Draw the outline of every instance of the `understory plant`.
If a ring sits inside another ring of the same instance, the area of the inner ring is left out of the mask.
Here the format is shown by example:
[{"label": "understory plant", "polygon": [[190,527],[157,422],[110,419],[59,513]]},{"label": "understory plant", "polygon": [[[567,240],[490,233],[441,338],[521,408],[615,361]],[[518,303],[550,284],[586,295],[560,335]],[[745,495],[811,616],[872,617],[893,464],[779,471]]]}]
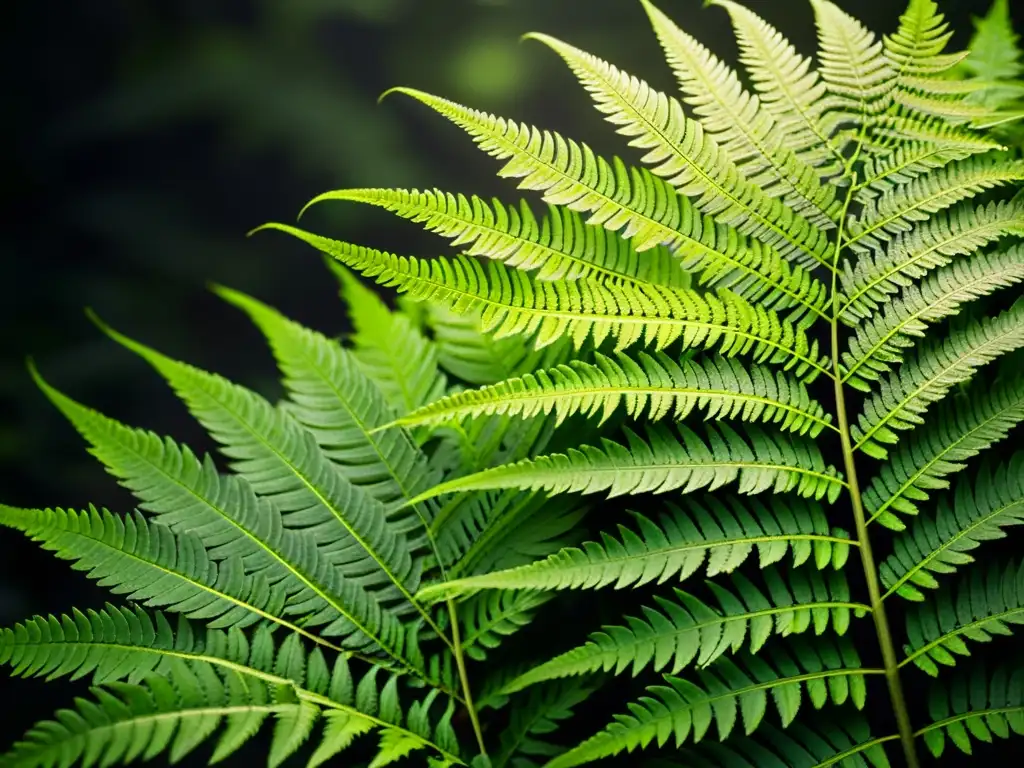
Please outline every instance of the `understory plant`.
[{"label": "understory plant", "polygon": [[[201,750],[213,763],[230,756],[266,725],[269,766],[298,755],[309,765],[559,768],[591,764],[747,768],[920,765],[1024,732],[1024,654],[1012,631],[1024,621],[1024,563],[1004,529],[1024,521],[1023,346],[1024,164],[1007,140],[1020,96],[1018,53],[1002,0],[980,25],[968,54],[945,52],[951,34],[932,0],[910,0],[895,32],[879,39],[829,0],[811,0],[820,47],[812,62],[770,25],[734,0],[711,0],[732,19],[745,79],[646,0],[640,0],[679,84],[670,95],[567,43],[539,33],[528,36],[562,57],[607,120],[639,151],[636,163],[600,156],[583,143],[408,88],[394,89],[448,118],[547,208],[434,190],[348,189],[315,198],[378,206],[448,239],[460,254],[433,258],[397,255],[270,223],[322,252],[340,284],[354,331],[341,341],[303,327],[256,299],[220,286],[216,292],[254,321],[280,369],[285,397],[279,402],[157,351],[95,320],[109,337],[150,364],[221,447],[222,460],[93,410],[31,373],[110,473],[139,499],[137,511],[0,508],[0,518],[123,598],[105,608],[32,618],[0,633],[0,659],[19,675],[89,678],[92,692],[34,728],[0,760],[4,767],[108,765]],[[359,275],[400,292],[392,308]]]}]

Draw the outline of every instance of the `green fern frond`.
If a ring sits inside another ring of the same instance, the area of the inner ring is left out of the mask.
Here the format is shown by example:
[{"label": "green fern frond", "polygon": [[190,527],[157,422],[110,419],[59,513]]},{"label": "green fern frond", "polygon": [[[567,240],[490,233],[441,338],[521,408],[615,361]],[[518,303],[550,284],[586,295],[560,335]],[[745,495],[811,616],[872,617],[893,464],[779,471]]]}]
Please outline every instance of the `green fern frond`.
[{"label": "green fern frond", "polygon": [[[166,751],[172,761],[179,760],[224,726],[211,759],[212,763],[228,757],[252,737],[272,714],[276,723],[268,757],[271,768],[280,764],[308,739],[321,713],[326,725],[316,755],[320,763],[347,746],[355,734],[380,729],[383,741],[376,760],[380,766],[389,763],[388,742],[398,737],[439,754],[451,764],[465,765],[453,751],[454,737],[449,724],[450,709],[434,727],[427,717],[434,695],[412,705],[404,718],[394,676],[381,689],[372,671],[356,687],[345,663],[339,660],[332,671],[320,655],[305,668],[297,645],[295,651],[274,674],[245,666],[244,662],[216,667],[206,662],[171,661],[160,675],[148,675],[142,684],[114,683],[93,690],[95,702],[78,698],[75,710],[60,710],[57,721],[42,721],[0,761],[19,768],[64,766],[81,758],[87,765],[97,759],[103,764],[151,758]],[[359,721],[348,725],[349,739],[342,738],[341,721]],[[287,675],[295,672],[300,682]]]},{"label": "green fern frond", "polygon": [[811,399],[805,387],[782,374],[759,366],[744,366],[725,358],[711,357],[699,362],[683,359],[678,362],[663,353],[648,354],[641,351],[634,356],[621,354],[611,357],[596,353],[594,363],[575,361],[547,371],[542,370],[484,388],[455,393],[399,419],[394,423],[405,426],[445,424],[472,416],[499,414],[527,417],[553,413],[557,425],[576,412],[605,420],[622,406],[630,417],[654,422],[667,417],[680,422],[695,409],[703,410],[707,419],[736,418],[747,422],[760,421],[774,424],[781,430],[816,436],[825,428],[835,429],[822,407]]},{"label": "green fern frond", "polygon": [[666,762],[664,768],[791,768],[828,768],[836,765],[853,768],[891,768],[883,743],[897,739],[896,735],[874,738],[864,714],[856,709],[846,706],[838,713],[831,709],[817,715],[803,715],[783,730],[763,721],[754,736],[730,738],[725,744],[705,741],[696,746],[677,751],[679,762]]},{"label": "green fern frond", "polygon": [[885,55],[892,63],[899,87],[929,92],[932,79],[943,82],[942,78],[967,56],[967,52],[951,54],[944,53],[947,44],[954,34],[933,0],[911,0],[901,17],[897,32],[884,38]]},{"label": "green fern frond", "polygon": [[590,279],[561,283],[534,280],[527,274],[492,261],[484,264],[464,257],[425,260],[395,255],[324,238],[280,223],[266,226],[292,235],[384,284],[409,293],[414,299],[441,303],[458,312],[480,311],[484,330],[498,336],[531,333],[540,347],[569,336],[579,348],[589,337],[596,346],[609,338],[615,339],[617,351],[642,341],[659,349],[680,339],[686,347],[716,348],[722,355],[752,354],[758,362],[775,362],[809,381],[828,370],[815,342],[804,331],[763,308],[752,306],[732,292],[703,293],[646,286],[606,283]]},{"label": "green fern frond", "polygon": [[923,740],[934,757],[940,757],[945,750],[947,739],[961,751],[969,755],[973,753],[972,740],[992,742],[994,738],[1008,738],[1011,734],[1024,735],[1024,671],[1019,663],[995,667],[990,673],[983,664],[957,676],[940,686],[934,684],[929,696],[929,713],[934,722],[915,734]]},{"label": "green fern frond", "polygon": [[933,677],[939,676],[939,665],[953,666],[957,663],[956,656],[971,656],[971,651],[966,641],[989,642],[993,636],[1012,635],[1011,625],[1024,624],[1024,564],[996,562],[986,567],[972,569],[952,586],[943,588],[926,602],[918,605],[907,617],[907,632],[906,657],[900,664],[912,663]]},{"label": "green fern frond", "polygon": [[855,543],[838,530],[832,531],[822,507],[804,500],[773,498],[765,504],[753,499],[707,497],[701,504],[688,500],[686,510],[666,503],[670,511],[659,516],[657,522],[633,512],[638,531],[618,525],[619,539],[604,531],[599,542],[587,542],[580,548],[567,548],[547,558],[521,567],[428,586],[420,591],[420,598],[431,600],[482,589],[593,589],[611,585],[617,588],[685,579],[705,567],[709,576],[732,571],[756,551],[762,569],[791,555],[794,567],[812,559],[818,568],[841,568]]},{"label": "green fern frond", "polygon": [[943,403],[933,419],[899,445],[863,493],[863,500],[869,523],[876,520],[894,530],[902,530],[905,526],[893,513],[913,515],[919,512],[919,503],[929,498],[932,492],[949,487],[947,476],[963,469],[966,461],[1005,438],[1011,429],[1024,419],[1024,376],[995,382],[979,381],[960,396]]},{"label": "green fern frond", "polygon": [[694,743],[702,740],[714,724],[718,741],[725,741],[738,725],[749,735],[755,731],[766,714],[770,697],[784,726],[792,723],[800,710],[804,695],[816,710],[830,703],[839,705],[849,700],[860,709],[866,700],[866,676],[882,673],[880,669],[863,669],[851,644],[819,642],[813,645],[796,642],[788,653],[774,647],[767,660],[760,656],[743,654],[733,659],[722,659],[694,676],[699,683],[671,676],[664,677],[667,684],[648,687],[648,694],[630,706],[630,714],[621,714],[603,731],[546,764],[546,768],[570,768],[618,754],[670,742],[677,748],[691,738]]},{"label": "green fern frond", "polygon": [[915,337],[926,336],[928,324],[957,313],[963,304],[1024,281],[1024,248],[1016,246],[990,254],[981,253],[969,259],[948,264],[917,283],[909,281],[899,297],[886,303],[881,313],[875,312],[868,316],[867,322],[859,326],[842,357],[842,382],[869,393],[873,384],[895,365],[903,362],[903,350],[913,345]]},{"label": "green fern frond", "polygon": [[770,113],[762,109],[758,98],[747,92],[734,72],[699,42],[684,32],[647,0],[643,0],[644,7],[685,97],[684,101],[692,107],[705,131],[719,143],[725,155],[735,163],[741,175],[773,197],[779,197],[795,212],[807,218],[810,223],[822,229],[834,229],[841,207],[833,186],[822,184],[815,169],[783,144]]},{"label": "green fern frond", "polygon": [[947,265],[956,257],[973,253],[987,244],[1006,234],[1024,235],[1024,198],[1017,198],[1013,201],[994,203],[977,207],[960,206],[931,218],[911,231],[894,239],[885,250],[871,255],[862,255],[854,262],[846,262],[841,276],[843,291],[841,317],[847,324],[855,324],[873,315],[879,306],[890,303],[892,295],[909,286],[935,268]]},{"label": "green fern frond", "polygon": [[825,116],[827,103],[824,97],[825,87],[810,59],[803,57],[781,33],[747,8],[731,0],[710,0],[711,4],[724,8],[730,15],[740,48],[740,58],[765,109],[775,119],[780,139],[805,162],[819,169],[819,174],[826,177],[835,173],[846,160],[832,140],[832,126]]},{"label": "green fern frond", "polygon": [[934,515],[918,518],[908,530],[894,540],[894,552],[880,565],[879,574],[887,596],[895,593],[910,600],[925,600],[920,588],[934,589],[939,585],[933,574],[951,574],[959,567],[975,561],[969,553],[984,541],[1002,538],[1006,535],[1002,528],[1024,523],[1024,453],[1017,452],[1007,462],[994,469],[988,463],[982,467],[974,484],[964,480],[958,483],[952,502],[943,499]]},{"label": "green fern frond", "polygon": [[444,370],[471,385],[489,385],[540,368],[550,367],[565,357],[571,348],[570,339],[563,339],[538,350],[528,338],[518,335],[495,338],[493,334],[484,332],[480,313],[471,311],[458,313],[441,304],[425,304],[425,320],[438,351],[439,363]]},{"label": "green fern frond", "polygon": [[502,732],[499,745],[492,761],[494,768],[535,768],[538,764],[533,758],[555,757],[563,749],[546,741],[560,724],[572,716],[574,708],[588,698],[596,687],[593,680],[558,681],[534,688],[527,697],[517,700],[508,725]]},{"label": "green fern frond", "polygon": [[[719,218],[703,215],[668,183],[647,171],[626,167],[617,157],[611,163],[594,155],[590,148],[552,133],[469,109],[444,99],[409,88],[393,89],[426,104],[470,133],[487,153],[509,161],[499,175],[523,178],[519,186],[543,192],[546,202],[591,215],[587,223],[602,226],[632,240],[640,252],[654,245],[668,245],[681,256],[685,269],[707,273],[705,279],[719,279],[725,274],[734,285],[782,309],[800,304],[800,311],[819,311],[823,290],[819,281],[798,266],[788,265],[773,248],[742,235]],[[761,193],[764,200],[781,205]]]},{"label": "green fern frond", "polygon": [[505,692],[514,692],[547,680],[598,672],[629,673],[634,677],[648,667],[675,675],[691,664],[701,668],[708,666],[724,654],[738,652],[747,644],[751,654],[756,654],[772,635],[788,636],[805,632],[813,626],[815,634],[820,635],[830,628],[841,635],[846,632],[852,613],[863,616],[868,606],[851,602],[848,583],[840,571],[821,573],[807,569],[779,570],[768,568],[762,572],[768,594],[739,572],[732,574],[733,590],[709,581],[708,585],[720,607],[713,607],[677,588],[672,599],[655,595],[656,607],[644,606],[642,617],[626,616],[627,625],[607,626],[592,634],[587,643],[533,668],[511,681],[505,688]]},{"label": "green fern frond", "polygon": [[[305,635],[313,627],[327,637],[343,637],[355,649],[376,643],[394,657],[402,658],[406,634],[394,614],[379,607],[367,594],[350,584],[344,584],[323,567],[315,580],[332,588],[325,598],[318,595],[295,605],[280,587],[271,587],[265,578],[246,573],[238,557],[213,562],[196,533],[185,532],[175,533],[159,523],[147,521],[139,512],[125,518],[91,508],[87,513],[70,510],[25,510],[0,505],[0,523],[20,530],[62,559],[73,560],[75,569],[85,571],[102,586],[148,606],[178,612],[190,618],[207,620],[211,627],[247,626],[266,619]],[[301,611],[303,630],[288,618]]]},{"label": "green fern frond", "polygon": [[423,224],[426,229],[449,239],[467,255],[487,257],[526,271],[536,270],[538,280],[573,280],[590,275],[672,287],[686,288],[690,279],[670,250],[658,245],[639,252],[627,241],[606,228],[586,224],[578,213],[568,208],[549,206],[547,215],[538,220],[524,199],[518,207],[495,201],[490,203],[478,197],[432,190],[376,189],[352,189],[329,192],[316,197],[309,205],[328,200],[356,201],[381,207],[402,217]]},{"label": "green fern frond", "polygon": [[781,201],[766,194],[744,177],[718,144],[698,123],[686,117],[678,101],[656,91],[639,79],[594,56],[547,35],[531,34],[533,38],[549,46],[562,57],[593,98],[598,108],[620,133],[631,138],[630,144],[647,151],[642,160],[653,167],[652,171],[685,195],[696,198],[698,207],[704,212],[748,235],[754,236],[803,266],[827,263],[828,240],[825,233],[802,216],[784,208]]},{"label": "green fern frond", "polygon": [[680,424],[675,431],[657,424],[646,428],[646,440],[627,428],[625,445],[603,437],[600,446],[584,446],[569,449],[565,454],[551,454],[492,468],[442,483],[412,502],[455,492],[512,488],[560,493],[575,492],[587,494],[608,491],[608,497],[649,492],[662,493],[682,489],[684,494],[703,488],[714,490],[735,481],[741,494],[754,494],[770,490],[776,493],[791,491],[805,497],[835,501],[845,484],[834,467],[826,465],[815,443],[790,437],[784,440],[754,427],[744,428],[745,438],[723,423],[705,428],[707,440]]},{"label": "green fern frond", "polygon": [[[887,251],[893,249],[890,241],[900,233],[913,232],[913,223],[927,220],[929,216],[983,192],[1024,178],[1024,161],[999,161],[988,156],[976,156],[942,166],[880,195],[865,206],[862,212],[848,223],[850,237],[845,243],[855,251],[860,253],[885,246]],[[929,234],[934,231],[926,226],[921,231]],[[913,241],[915,236],[907,234],[907,238]]]},{"label": "green fern frond", "polygon": [[[360,368],[353,354],[338,343],[289,320],[272,308],[242,293],[225,288],[217,288],[217,294],[246,312],[267,338],[284,378],[284,384],[290,395],[287,411],[313,435],[326,456],[334,462],[350,482],[363,487],[385,504],[407,499],[435,483],[437,479],[428,466],[427,458],[404,430],[375,431],[377,427],[392,420],[395,414]],[[425,507],[419,510],[423,520],[414,520],[413,527],[429,521],[431,508]]]},{"label": "green fern frond", "polygon": [[385,507],[364,490],[350,483],[324,454],[313,437],[282,409],[276,408],[256,394],[221,377],[175,360],[106,328],[112,338],[150,363],[167,381],[232,460],[234,470],[250,481],[255,491],[272,501],[283,513],[285,526],[304,529],[306,537],[315,534],[319,551],[352,583],[379,592],[383,598],[404,598],[415,608],[412,596],[419,582],[421,564],[412,555],[412,547],[385,511]]},{"label": "green fern frond", "polygon": [[512,591],[489,591],[473,595],[459,604],[458,609],[463,626],[462,635],[463,648],[467,656],[476,661],[482,661],[507,637],[530,623],[536,610],[554,597],[548,592]]},{"label": "green fern frond", "polygon": [[1024,64],[1019,43],[1019,35],[1015,33],[1011,18],[1009,0],[993,0],[986,16],[974,18],[975,33],[971,41],[969,55],[962,65],[964,70],[971,76],[988,81],[1014,80],[1024,74]]},{"label": "green fern frond", "polygon": [[891,93],[894,83],[894,71],[880,41],[858,21],[827,0],[810,0],[814,11],[819,43],[818,57],[820,78],[826,84],[829,105],[838,114],[828,116],[831,121],[850,122],[855,126],[862,125],[871,117],[885,111],[891,103]]},{"label": "green fern frond", "polygon": [[927,172],[952,162],[964,160],[970,156],[1006,148],[1001,143],[983,133],[947,123],[939,119],[913,118],[902,115],[890,115],[876,119],[873,123],[872,135],[867,143],[880,143],[883,150],[866,158],[860,173],[860,180],[855,186],[855,199],[862,205],[868,204],[879,196],[892,191]]},{"label": "green fern frond", "polygon": [[923,415],[933,403],[942,399],[954,385],[969,380],[981,366],[1024,345],[1024,300],[1019,300],[1008,310],[997,316],[969,323],[961,327],[942,342],[924,342],[911,358],[886,379],[877,393],[867,400],[857,423],[851,430],[855,448],[878,458],[885,458],[888,452],[881,443],[896,443],[899,439],[896,430],[909,430],[925,422]]},{"label": "green fern frond", "polygon": [[430,340],[421,333],[404,313],[391,311],[377,294],[365,286],[337,262],[328,261],[328,266],[341,283],[340,296],[348,304],[350,318],[355,330],[349,339],[354,343],[353,354],[367,376],[375,383],[390,405],[401,415],[441,396],[446,386],[445,378],[438,369],[437,352]]}]

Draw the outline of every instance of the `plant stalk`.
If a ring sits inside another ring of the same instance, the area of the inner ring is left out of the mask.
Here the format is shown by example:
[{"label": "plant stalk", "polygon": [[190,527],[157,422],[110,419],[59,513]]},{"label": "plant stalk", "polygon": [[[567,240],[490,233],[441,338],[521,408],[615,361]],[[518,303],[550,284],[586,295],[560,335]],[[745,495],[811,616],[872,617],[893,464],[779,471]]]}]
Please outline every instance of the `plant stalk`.
[{"label": "plant stalk", "polygon": [[[915,737],[900,679],[900,668],[882,598],[859,485],[846,407],[843,379],[840,363],[838,322],[840,313],[838,286],[838,264],[844,241],[845,224],[854,193],[852,188],[848,190],[839,222],[834,252],[831,293],[833,304],[831,323],[831,353],[836,409],[848,492],[850,497],[862,565],[869,595],[869,602],[883,661],[884,671],[893,710],[896,717],[900,740],[907,768],[919,768]],[[858,140],[857,150],[846,165],[846,175],[849,175],[860,153],[861,144]]]},{"label": "plant stalk", "polygon": [[454,646],[454,654],[467,711],[468,712],[481,755],[487,756],[486,748],[478,715],[471,692],[464,656],[462,650],[458,616],[453,599],[449,598],[446,602],[448,609],[451,623],[452,639]]}]

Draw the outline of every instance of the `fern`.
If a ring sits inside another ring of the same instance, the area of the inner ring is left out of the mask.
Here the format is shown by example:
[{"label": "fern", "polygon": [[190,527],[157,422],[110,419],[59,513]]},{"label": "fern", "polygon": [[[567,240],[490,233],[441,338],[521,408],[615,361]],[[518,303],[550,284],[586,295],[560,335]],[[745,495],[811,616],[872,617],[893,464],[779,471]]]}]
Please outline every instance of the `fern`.
[{"label": "fern", "polygon": [[[0,659],[15,675],[92,681],[92,692],[31,730],[0,762],[24,768],[119,764],[166,754],[176,761],[209,741],[204,758],[226,760],[266,725],[269,766],[303,758],[310,768],[348,757],[359,765],[425,764],[431,768],[565,768],[613,759],[635,767],[920,768],[926,750],[938,758],[1024,732],[1024,673],[1015,659],[1024,617],[1024,568],[1009,539],[1024,518],[1024,379],[1018,371],[1024,339],[1024,197],[1019,135],[1021,57],[1004,0],[979,22],[969,52],[947,50],[954,33],[934,0],[909,0],[894,31],[878,36],[831,0],[811,0],[819,47],[812,60],[738,0],[710,0],[737,33],[736,64],[691,36],[649,0],[639,2],[679,87],[666,93],[594,54],[540,32],[526,36],[558,55],[637,158],[600,157],[586,143],[407,87],[393,88],[455,124],[544,207],[434,189],[364,188],[327,191],[311,201],[376,205],[445,239],[456,253],[432,258],[402,256],[276,223],[264,224],[321,252],[339,283],[353,331],[338,339],[298,324],[259,300],[222,286],[214,292],[246,315],[265,339],[284,386],[280,403],[98,325],[162,376],[220,448],[223,467],[169,437],[123,424],[66,396],[30,367],[37,384],[139,506],[130,511],[0,508],[0,524],[25,534],[127,603],[28,619],[0,631]],[[399,292],[393,305],[362,279]]]}]

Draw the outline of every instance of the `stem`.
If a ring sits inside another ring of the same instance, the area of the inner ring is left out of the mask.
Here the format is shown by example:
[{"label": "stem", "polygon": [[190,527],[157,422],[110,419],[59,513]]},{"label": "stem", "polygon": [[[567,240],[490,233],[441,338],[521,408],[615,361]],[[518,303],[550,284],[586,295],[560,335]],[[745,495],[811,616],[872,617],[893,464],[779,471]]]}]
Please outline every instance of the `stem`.
[{"label": "stem", "polygon": [[487,752],[478,715],[474,703],[467,673],[464,655],[462,651],[458,618],[453,599],[449,598],[446,602],[450,616],[455,658],[466,707],[469,715],[481,755],[487,758]]},{"label": "stem", "polygon": [[[858,479],[846,408],[842,373],[840,363],[838,318],[840,314],[840,305],[837,287],[838,264],[844,241],[844,228],[853,195],[852,187],[847,193],[839,223],[834,253],[832,280],[833,313],[831,320],[831,350],[836,408],[848,490],[853,512],[861,560],[867,586],[872,615],[883,660],[884,670],[892,706],[897,722],[900,740],[907,768],[920,768],[916,750],[915,737],[900,680],[900,669],[881,594]],[[862,147],[858,141],[858,147],[846,165],[846,174],[850,173]]]}]

